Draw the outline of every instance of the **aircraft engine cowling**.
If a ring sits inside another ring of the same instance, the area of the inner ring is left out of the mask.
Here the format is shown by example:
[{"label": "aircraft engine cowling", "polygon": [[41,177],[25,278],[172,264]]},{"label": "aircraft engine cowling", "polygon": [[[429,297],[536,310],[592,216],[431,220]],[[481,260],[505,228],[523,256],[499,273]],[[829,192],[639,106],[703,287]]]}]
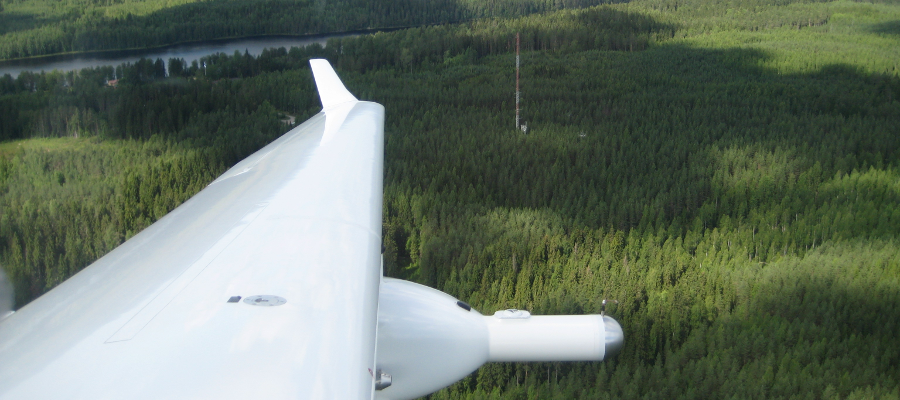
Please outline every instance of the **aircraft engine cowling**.
[{"label": "aircraft engine cowling", "polygon": [[423,396],[450,385],[474,371],[486,362],[533,361],[600,361],[617,353],[625,342],[621,327],[613,318],[603,315],[555,316],[532,316],[525,310],[502,310],[491,316],[483,316],[466,304],[447,294],[420,284],[384,277],[380,286],[376,356],[376,369],[390,382],[387,387],[382,383],[376,393],[376,399],[411,399]]},{"label": "aircraft engine cowling", "polygon": [[481,314],[474,310],[468,310],[458,305],[457,299],[440,291],[411,282],[384,277],[380,287],[376,355],[376,368],[391,375],[391,386],[376,392],[376,399],[411,399],[423,396],[450,385],[469,374],[486,362],[488,358],[488,332]]}]

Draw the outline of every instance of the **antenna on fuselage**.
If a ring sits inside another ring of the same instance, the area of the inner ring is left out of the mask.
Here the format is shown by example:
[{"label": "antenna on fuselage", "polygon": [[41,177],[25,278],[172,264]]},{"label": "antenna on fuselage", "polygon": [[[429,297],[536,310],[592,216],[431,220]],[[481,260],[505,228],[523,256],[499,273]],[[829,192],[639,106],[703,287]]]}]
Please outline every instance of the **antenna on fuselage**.
[{"label": "antenna on fuselage", "polygon": [[617,304],[619,303],[616,299],[611,300],[603,299],[601,303],[601,313],[600,311],[601,316],[605,316],[606,314],[606,306],[608,302]]}]

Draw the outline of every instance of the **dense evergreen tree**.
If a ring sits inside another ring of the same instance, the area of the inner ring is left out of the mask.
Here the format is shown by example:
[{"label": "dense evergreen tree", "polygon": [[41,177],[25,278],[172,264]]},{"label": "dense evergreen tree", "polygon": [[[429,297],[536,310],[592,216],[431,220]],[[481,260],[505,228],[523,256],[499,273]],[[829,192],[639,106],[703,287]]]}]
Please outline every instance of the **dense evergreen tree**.
[{"label": "dense evergreen tree", "polygon": [[[169,61],[168,78],[158,59],[69,73],[28,74],[0,79],[0,260],[15,282],[20,306],[54,286],[182,202],[231,165],[286,130],[277,114],[289,113],[303,120],[319,110],[307,63],[310,57],[329,57],[352,92],[387,107],[384,224],[386,274],[425,283],[468,301],[482,313],[515,306],[541,314],[597,312],[602,298],[619,299],[612,311],[626,331],[626,347],[617,358],[600,363],[491,364],[431,398],[875,398],[900,396],[900,346],[894,337],[900,326],[900,108],[899,36],[888,28],[900,13],[893,4],[651,0],[508,19],[481,20],[330,41],[329,46],[267,50],[260,56],[216,54],[192,65]],[[527,135],[512,127],[512,36],[523,34],[523,114],[529,126]],[[112,77],[122,78],[117,89],[105,86]]]},{"label": "dense evergreen tree", "polygon": [[508,17],[568,8],[579,8],[599,4],[603,0],[528,0],[506,1],[479,0],[463,3],[447,0],[346,0],[326,1],[271,0],[183,1],[99,2],[92,0],[76,0],[65,3],[45,0],[28,0],[11,3],[12,12],[0,14],[0,59],[20,58],[51,54],[97,50],[128,49],[169,45],[183,42],[263,35],[301,35],[458,22],[483,17]]}]

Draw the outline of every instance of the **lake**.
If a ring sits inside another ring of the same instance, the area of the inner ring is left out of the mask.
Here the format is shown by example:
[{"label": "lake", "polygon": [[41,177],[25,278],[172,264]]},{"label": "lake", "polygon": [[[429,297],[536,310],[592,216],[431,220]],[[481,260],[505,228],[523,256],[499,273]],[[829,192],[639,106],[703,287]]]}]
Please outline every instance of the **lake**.
[{"label": "lake", "polygon": [[128,62],[133,63],[141,58],[154,59],[160,58],[167,63],[169,58],[183,58],[189,66],[191,62],[205,56],[217,53],[233,54],[236,50],[242,53],[246,51],[257,57],[265,48],[298,47],[319,43],[324,46],[328,39],[360,35],[360,32],[335,34],[310,36],[270,36],[250,38],[196,42],[151,49],[98,52],[80,54],[60,55],[9,61],[0,61],[0,75],[9,74],[16,78],[23,71],[36,72],[58,70],[62,71],[79,70],[84,68],[110,65],[115,66]]}]

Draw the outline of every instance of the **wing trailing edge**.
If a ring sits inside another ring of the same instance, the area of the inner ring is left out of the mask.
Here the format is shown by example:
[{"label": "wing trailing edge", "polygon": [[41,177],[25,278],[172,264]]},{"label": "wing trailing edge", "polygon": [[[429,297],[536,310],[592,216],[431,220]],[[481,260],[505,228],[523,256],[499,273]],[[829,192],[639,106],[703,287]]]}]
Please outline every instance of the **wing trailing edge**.
[{"label": "wing trailing edge", "polygon": [[356,102],[359,100],[348,91],[328,61],[324,59],[311,59],[310,63],[321,102],[324,110],[328,109],[341,104],[351,102]]}]

